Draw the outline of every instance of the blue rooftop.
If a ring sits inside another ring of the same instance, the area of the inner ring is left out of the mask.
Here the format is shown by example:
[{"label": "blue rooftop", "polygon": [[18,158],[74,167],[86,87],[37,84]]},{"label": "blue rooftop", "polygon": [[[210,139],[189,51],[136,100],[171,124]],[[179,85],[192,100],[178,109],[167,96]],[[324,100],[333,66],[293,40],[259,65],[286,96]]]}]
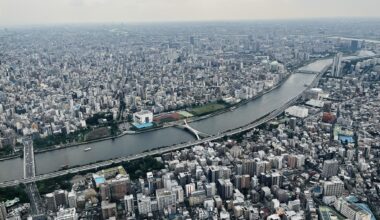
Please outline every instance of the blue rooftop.
[{"label": "blue rooftop", "polygon": [[106,179],[104,177],[100,176],[99,177],[95,177],[94,179],[96,184],[101,184],[106,182]]},{"label": "blue rooftop", "polygon": [[136,129],[141,129],[148,128],[153,126],[153,123],[145,123],[141,124],[137,123],[132,123],[134,127],[138,128]]},{"label": "blue rooftop", "polygon": [[349,136],[339,135],[338,139],[342,142],[346,142],[347,141],[349,143],[353,143],[354,141],[353,137],[351,136]]}]

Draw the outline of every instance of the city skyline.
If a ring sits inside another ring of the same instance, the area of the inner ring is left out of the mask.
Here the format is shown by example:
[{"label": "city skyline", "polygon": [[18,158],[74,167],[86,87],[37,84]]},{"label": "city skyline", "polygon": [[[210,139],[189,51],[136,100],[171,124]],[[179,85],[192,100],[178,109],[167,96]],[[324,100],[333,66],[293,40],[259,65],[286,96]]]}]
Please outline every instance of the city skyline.
[{"label": "city skyline", "polygon": [[20,0],[0,0],[0,26],[52,24],[89,23],[114,23],[125,22],[130,23],[163,22],[208,21],[229,21],[252,20],[268,20],[326,18],[379,18],[377,9],[380,5],[379,1],[373,0],[356,1],[352,0],[345,1],[341,0],[328,1],[324,0],[320,1],[298,0],[271,0],[267,1],[259,0],[240,0],[236,1],[224,0],[209,0],[205,1],[197,0],[183,0],[179,1],[167,0],[158,0],[154,1],[150,0],[112,0],[108,1],[102,0],[64,0],[60,1],[32,0],[28,1]]}]

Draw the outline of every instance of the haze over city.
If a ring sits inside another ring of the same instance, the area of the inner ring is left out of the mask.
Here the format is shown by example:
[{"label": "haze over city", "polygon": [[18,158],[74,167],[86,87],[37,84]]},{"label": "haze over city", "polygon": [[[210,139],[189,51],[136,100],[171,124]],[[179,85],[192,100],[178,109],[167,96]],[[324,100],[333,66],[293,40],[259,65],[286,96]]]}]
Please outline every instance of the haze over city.
[{"label": "haze over city", "polygon": [[80,23],[136,22],[155,22],[202,21],[255,20],[278,19],[323,18],[350,17],[379,17],[379,10],[380,4],[378,0],[363,0],[359,1],[355,0],[0,0],[0,25],[5,26],[39,24]]},{"label": "haze over city", "polygon": [[379,0],[41,0],[0,0],[0,220],[125,220],[154,219],[187,220],[375,220],[380,218],[380,35]]}]

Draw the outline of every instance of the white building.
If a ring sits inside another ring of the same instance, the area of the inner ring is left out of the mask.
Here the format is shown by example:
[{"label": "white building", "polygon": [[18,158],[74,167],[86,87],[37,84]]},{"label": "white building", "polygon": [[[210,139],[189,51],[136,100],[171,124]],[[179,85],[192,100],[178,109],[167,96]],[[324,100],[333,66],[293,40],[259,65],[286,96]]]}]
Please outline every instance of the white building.
[{"label": "white building", "polygon": [[160,210],[164,210],[162,209],[169,207],[167,206],[172,205],[176,203],[176,194],[172,191],[171,191],[164,189],[160,189],[156,190],[156,197],[158,204],[158,209]]},{"label": "white building", "polygon": [[142,110],[142,111],[134,113],[133,116],[133,121],[136,123],[140,124],[149,123],[153,122],[153,113],[150,111],[146,110]]},{"label": "white building", "polygon": [[336,177],[332,177],[331,181],[328,181],[324,182],[323,187],[323,195],[326,196],[340,196],[343,194],[344,188],[344,184],[339,178],[335,176]]},{"label": "white building", "polygon": [[147,197],[141,194],[137,195],[138,199],[137,198],[138,210],[140,215],[146,215],[152,212],[151,207],[151,198],[149,197]]}]

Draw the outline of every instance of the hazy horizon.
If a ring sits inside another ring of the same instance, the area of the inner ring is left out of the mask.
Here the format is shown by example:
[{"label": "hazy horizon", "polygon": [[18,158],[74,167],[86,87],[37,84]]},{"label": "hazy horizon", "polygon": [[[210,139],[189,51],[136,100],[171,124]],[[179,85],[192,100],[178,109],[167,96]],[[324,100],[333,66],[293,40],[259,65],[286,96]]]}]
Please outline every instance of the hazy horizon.
[{"label": "hazy horizon", "polygon": [[320,0],[316,1],[308,0],[0,0],[0,26],[39,25],[70,24],[103,23],[152,23],[171,22],[244,21],[279,20],[287,20],[349,18],[360,18],[369,19],[380,18],[377,10],[380,5],[379,0],[364,0],[360,1],[352,0]]}]

